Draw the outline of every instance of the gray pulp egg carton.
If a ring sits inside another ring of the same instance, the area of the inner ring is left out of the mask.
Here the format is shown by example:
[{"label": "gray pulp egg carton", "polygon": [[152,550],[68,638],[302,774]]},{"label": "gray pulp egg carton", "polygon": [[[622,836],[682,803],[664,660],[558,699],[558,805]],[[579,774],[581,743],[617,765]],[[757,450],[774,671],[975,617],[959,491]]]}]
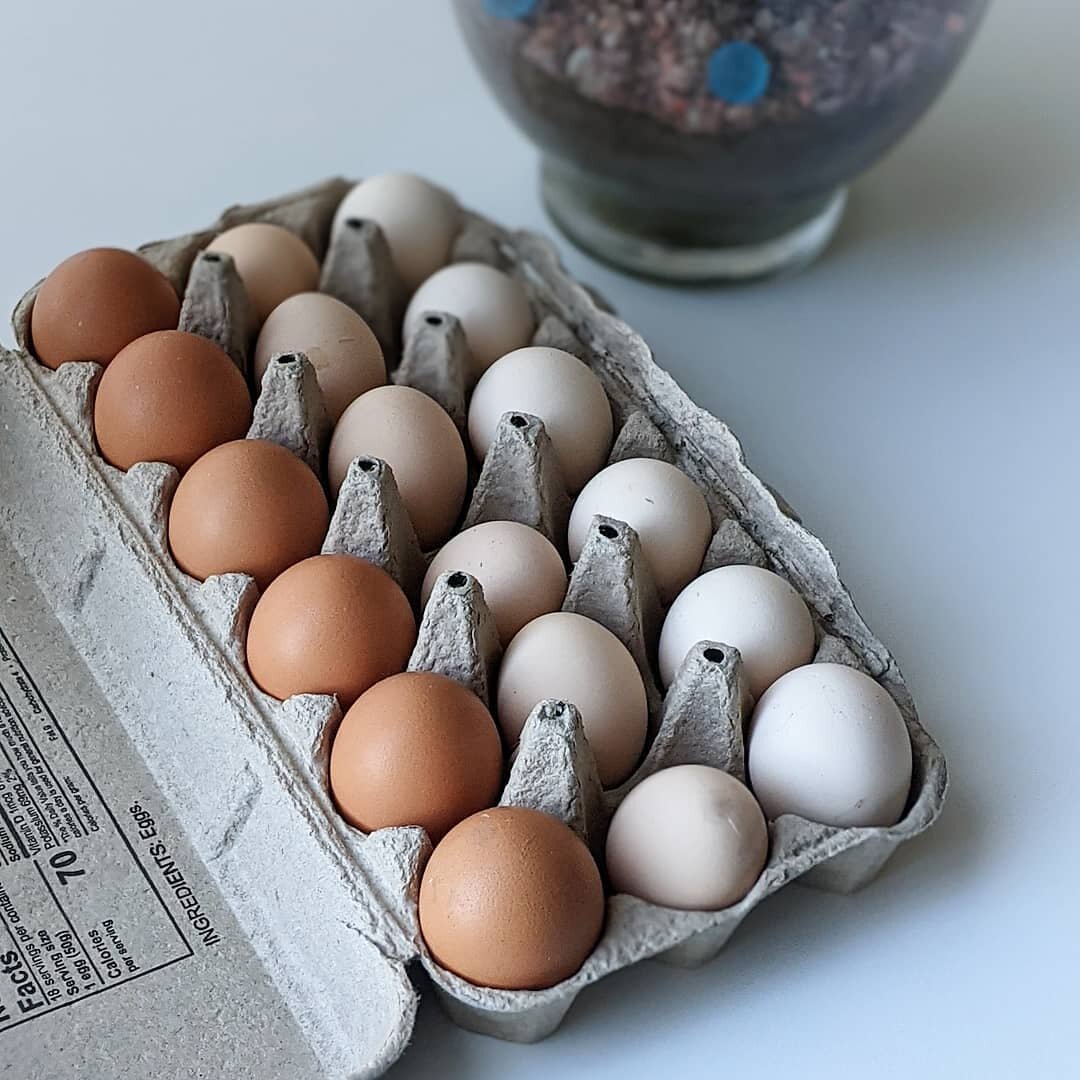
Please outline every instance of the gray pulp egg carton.
[{"label": "gray pulp egg carton", "polygon": [[[13,316],[20,352],[2,354],[1,419],[18,457],[4,479],[2,520],[186,826],[200,853],[325,1068],[333,1075],[376,1076],[398,1057],[412,1032],[416,1000],[405,967],[419,957],[450,1017],[466,1028],[521,1042],[552,1033],[583,986],[650,956],[689,967],[713,959],[752,907],[791,880],[849,893],[872,879],[899,844],[927,828],[939,814],[948,782],[943,754],[922,727],[895,660],[861,620],[826,548],[745,464],[739,443],[724,424],[693,404],[654,360],[646,342],[564,272],[550,242],[464,212],[453,258],[487,262],[519,277],[538,315],[535,341],[573,351],[592,367],[607,389],[618,431],[611,459],[650,456],[678,464],[705,492],[716,529],[703,570],[738,562],[766,566],[789,580],[809,604],[818,633],[817,659],[852,664],[876,678],[899,704],[915,751],[912,793],[904,818],[892,828],[837,829],[786,815],[771,824],[768,865],[746,898],[722,912],[675,912],[623,895],[609,897],[604,935],[579,972],[554,988],[513,992],[477,987],[441,968],[424,948],[417,921],[418,883],[431,845],[419,828],[387,829],[365,837],[336,815],[328,790],[327,756],[341,712],[334,698],[309,695],[278,703],[257,691],[245,671],[244,638],[258,589],[245,575],[224,575],[200,584],[180,572],[168,555],[164,525],[178,475],[165,464],[141,463],[124,475],[96,457],[91,426],[97,365],[69,364],[52,373],[29,356],[30,291]],[[650,746],[636,774],[616,789],[604,792],[575,707],[551,700],[533,710],[512,761],[501,803],[534,807],[561,817],[602,860],[606,824],[627,790],[662,766],[693,762],[714,765],[744,779],[745,688],[738,652],[721,641],[698,643],[663,696],[653,674],[662,611],[636,535],[624,522],[597,517],[572,575],[564,608],[601,621],[627,645],[643,673],[650,701]],[[335,180],[279,200],[228,210],[213,228],[141,249],[185,294],[180,326],[212,337],[247,371],[251,313],[230,257],[201,251],[221,228],[252,220],[274,221],[300,233],[323,260],[323,287],[364,314],[396,365],[391,379],[431,393],[464,428],[469,352],[459,324],[447,313],[429,312],[402,350],[398,337],[405,300],[377,226],[354,220],[327,251],[331,219],[350,183]],[[490,453],[474,479],[463,525],[510,518],[536,527],[566,553],[568,497],[541,421],[522,412],[504,415]],[[360,555],[387,569],[415,603],[426,565],[388,466],[363,457],[349,466],[323,549]],[[463,572],[443,574],[423,615],[409,668],[447,673],[490,701],[501,648],[479,584]],[[312,368],[302,354],[274,358],[260,387],[250,435],[280,442],[318,470],[330,431]]]}]

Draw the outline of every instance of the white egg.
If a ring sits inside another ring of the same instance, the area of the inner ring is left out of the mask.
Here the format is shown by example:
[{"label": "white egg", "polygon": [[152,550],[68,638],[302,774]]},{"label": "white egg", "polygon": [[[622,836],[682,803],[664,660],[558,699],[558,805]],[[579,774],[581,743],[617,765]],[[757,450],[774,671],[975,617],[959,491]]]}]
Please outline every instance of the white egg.
[{"label": "white egg", "polygon": [[762,810],[748,789],[735,778],[716,768],[690,764],[663,769],[644,780],[628,794],[612,818],[606,843],[606,865],[613,890],[667,907],[690,910],[720,910],[738,902],[748,893],[762,872],[768,855],[768,831]]},{"label": "white egg", "polygon": [[640,458],[623,460],[602,470],[585,485],[574,506],[569,523],[569,549],[572,562],[578,560],[594,515],[603,515],[623,522],[635,530],[659,590],[662,602],[667,605],[698,573],[712,535],[712,521],[706,500],[697,485],[679,469],[663,461]]},{"label": "white egg", "polygon": [[534,346],[519,349],[503,356],[484,373],[476,387],[470,405],[467,430],[475,453],[482,462],[492,444],[501,417],[507,412],[522,412],[538,417],[544,424],[571,494],[578,493],[603,465],[612,445],[613,425],[610,405],[600,380],[581,360],[558,348]]},{"label": "white egg", "polygon": [[751,785],[769,820],[788,813],[838,827],[894,825],[902,815],[909,795],[912,773],[912,754],[909,734],[897,704],[877,682],[858,670],[840,664],[814,663],[791,671],[772,685],[759,700],[750,724],[747,761]]},{"label": "white egg", "polygon": [[444,312],[455,316],[462,325],[472,357],[472,375],[478,377],[502,356],[529,343],[535,330],[535,319],[525,291],[515,279],[492,267],[479,263],[458,263],[438,271],[419,287],[409,304],[404,321],[406,339],[412,333],[425,312]]},{"label": "white egg", "polygon": [[421,604],[425,606],[439,575],[452,571],[464,571],[477,579],[482,587],[485,600],[496,622],[501,641],[505,645],[528,623],[542,615],[559,610],[565,597],[568,581],[562,558],[547,538],[534,529],[514,521],[493,521],[479,524],[452,537],[431,562],[424,580]]},{"label": "white egg", "polygon": [[341,232],[351,218],[371,220],[379,225],[387,241],[395,266],[410,292],[449,261],[452,245],[460,226],[460,210],[456,201],[448,192],[419,177],[404,173],[389,173],[368,178],[354,187],[340,203],[333,224],[333,236]]},{"label": "white egg", "polygon": [[577,707],[604,786],[608,788],[624,781],[638,764],[644,745],[648,723],[647,697],[641,675],[630,653],[617,637],[600,624],[577,614],[558,612],[542,616],[526,625],[511,641],[503,657],[497,688],[497,719],[509,748],[515,747],[532,708],[546,699],[562,700]]},{"label": "white egg", "polygon": [[806,604],[790,584],[771,571],[751,566],[737,565],[718,568],[694,580],[678,595],[665,618],[659,645],[659,668],[664,686],[670,685],[687,654],[700,641],[715,641],[740,650],[750,692],[756,699],[781,675],[812,660],[815,645],[814,626]]}]

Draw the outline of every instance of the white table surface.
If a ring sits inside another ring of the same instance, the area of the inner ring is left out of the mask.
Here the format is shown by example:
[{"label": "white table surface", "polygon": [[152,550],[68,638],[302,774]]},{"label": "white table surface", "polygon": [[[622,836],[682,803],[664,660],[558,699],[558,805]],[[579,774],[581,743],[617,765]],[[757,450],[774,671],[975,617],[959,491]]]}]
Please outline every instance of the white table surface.
[{"label": "white table surface", "polygon": [[[1076,1074],[1078,859],[1077,554],[1080,375],[1080,66],[1080,6],[1069,0],[998,3],[959,76],[921,127],[855,187],[851,209],[832,252],[808,273],[786,282],[730,291],[668,289],[620,277],[563,244],[570,269],[608,295],[692,396],[740,432],[751,464],[790,500],[831,547],[867,621],[894,650],[928,725],[948,754],[954,786],[939,826],[900,853],[870,889],[849,899],[790,888],[755,912],[716,963],[694,973],[645,963],[584,992],[558,1035],[532,1048],[508,1045],[455,1030],[427,996],[398,1076],[805,1076],[1061,1077]],[[281,193],[327,175],[407,168],[432,175],[502,222],[548,229],[535,188],[535,153],[497,109],[469,63],[446,4],[356,0],[251,3],[54,0],[3,6],[0,308],[10,310],[23,289],[72,251],[98,243],[128,245],[206,224],[228,203]]]}]

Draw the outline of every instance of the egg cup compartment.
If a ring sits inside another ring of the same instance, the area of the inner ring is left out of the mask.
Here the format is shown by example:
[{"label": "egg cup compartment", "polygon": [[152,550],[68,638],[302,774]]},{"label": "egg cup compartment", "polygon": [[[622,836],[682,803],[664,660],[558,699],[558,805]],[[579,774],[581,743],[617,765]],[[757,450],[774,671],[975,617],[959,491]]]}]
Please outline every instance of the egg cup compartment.
[{"label": "egg cup compartment", "polygon": [[[149,722],[133,724],[132,735],[196,834],[196,845],[249,934],[263,936],[260,954],[325,1063],[349,1075],[375,1074],[392,1062],[407,1041],[416,1008],[404,967],[419,954],[448,1013],[466,1028],[527,1042],[553,1031],[583,986],[648,956],[692,966],[713,958],[753,906],[792,879],[846,893],[870,881],[898,845],[928,827],[939,813],[948,781],[942,753],[921,727],[896,663],[859,617],[826,549],[745,465],[740,446],[723,423],[693,405],[654,360],[644,342],[563,271],[549,242],[527,233],[508,233],[477,215],[465,213],[453,258],[486,262],[514,273],[526,287],[539,322],[534,341],[576,353],[599,375],[614,409],[617,432],[610,460],[649,456],[677,464],[703,489],[715,530],[701,571],[732,564],[767,566],[788,580],[807,601],[818,631],[817,659],[846,663],[874,676],[898,703],[911,736],[914,766],[908,810],[891,828],[837,829],[785,815],[770,825],[769,863],[745,899],[720,912],[676,912],[624,895],[609,896],[604,936],[573,977],[544,991],[498,991],[475,986],[441,968],[423,949],[416,912],[417,889],[431,845],[420,828],[389,829],[363,836],[336,813],[329,791],[327,757],[342,712],[333,698],[303,694],[280,704],[257,691],[246,672],[243,640],[259,592],[251,578],[231,573],[199,583],[181,573],[168,555],[165,525],[178,474],[170,466],[148,463],[121,474],[94,454],[92,413],[98,365],[72,363],[50,372],[30,357],[29,322],[34,290],[20,304],[13,318],[21,353],[3,355],[0,372],[8,377],[77,482],[104,493],[92,507],[103,546],[118,545],[160,600],[167,623],[203,667],[177,679],[218,691],[203,722],[209,728],[232,724],[223,798],[231,825],[221,834],[198,830],[209,805],[197,777],[182,775],[183,750]],[[722,642],[697,644],[662,697],[654,673],[662,610],[635,532],[622,522],[597,517],[571,576],[565,607],[606,625],[628,647],[644,677],[649,701],[650,738],[643,760],[628,782],[604,792],[575,707],[543,702],[526,722],[501,802],[553,812],[583,836],[600,860],[610,815],[632,787],[661,767],[684,763],[710,764],[743,778],[747,695],[738,652]],[[438,400],[462,430],[469,384],[468,348],[456,319],[438,311],[427,314],[398,355],[404,296],[380,231],[369,222],[350,222],[329,245],[330,221],[349,183],[335,180],[286,199],[228,211],[215,228],[141,249],[184,295],[181,326],[215,339],[250,378],[251,314],[229,256],[199,253],[221,229],[252,220],[271,221],[299,232],[323,261],[322,287],[363,314],[384,347],[393,382],[415,386]],[[541,531],[565,554],[570,501],[542,422],[526,413],[506,413],[474,485],[461,527],[493,520],[516,520]],[[416,604],[426,564],[389,468],[373,457],[351,463],[322,550],[357,554],[388,570]],[[424,611],[409,668],[446,673],[490,700],[500,648],[480,586],[464,572],[441,576]],[[313,368],[304,356],[276,356],[262,379],[250,435],[279,442],[321,473],[329,429]],[[292,896],[315,892],[346,958],[322,968],[290,945],[294,922],[277,918],[264,890],[267,878]],[[355,1016],[373,962],[362,939],[394,976],[389,994],[398,1010],[377,1046]],[[145,679],[145,658],[134,646],[93,669],[107,683]],[[279,835],[300,838],[302,857],[283,859],[269,838],[265,802],[287,818]],[[139,630],[140,607],[121,581],[108,600],[131,636]],[[74,562],[75,591],[97,576],[93,552]],[[256,872],[222,856],[245,841]],[[181,662],[165,649],[157,661],[163,669]],[[63,609],[74,626],[82,609],[74,601]],[[56,572],[42,559],[34,571],[47,578]]]}]

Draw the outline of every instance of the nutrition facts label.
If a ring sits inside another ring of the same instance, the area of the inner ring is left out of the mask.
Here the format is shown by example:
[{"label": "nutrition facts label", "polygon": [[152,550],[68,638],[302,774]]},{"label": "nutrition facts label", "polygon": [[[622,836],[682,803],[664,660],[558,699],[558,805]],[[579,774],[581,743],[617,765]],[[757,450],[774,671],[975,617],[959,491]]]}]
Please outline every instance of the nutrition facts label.
[{"label": "nutrition facts label", "polygon": [[40,687],[31,671],[33,658],[21,658],[0,626],[0,1032],[192,956],[188,940],[131,845],[64,732],[63,719],[50,710],[47,685]]}]

